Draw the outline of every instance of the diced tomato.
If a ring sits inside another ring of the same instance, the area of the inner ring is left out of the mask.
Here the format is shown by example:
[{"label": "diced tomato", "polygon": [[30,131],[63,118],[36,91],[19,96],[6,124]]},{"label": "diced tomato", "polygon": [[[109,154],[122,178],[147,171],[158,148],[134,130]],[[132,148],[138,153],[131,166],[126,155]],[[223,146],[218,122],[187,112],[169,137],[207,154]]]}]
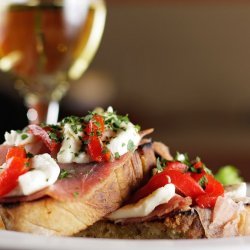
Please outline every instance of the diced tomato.
[{"label": "diced tomato", "polygon": [[96,136],[89,136],[87,148],[88,148],[88,152],[92,160],[97,162],[108,161],[110,160],[110,152],[107,150],[103,150],[103,146],[100,138]]},{"label": "diced tomato", "polygon": [[130,201],[131,203],[135,203],[141,199],[147,196],[157,189],[166,185],[170,183],[170,179],[168,175],[164,172],[162,172],[157,174],[156,174],[149,180],[147,184],[138,190],[131,199]]},{"label": "diced tomato", "polygon": [[207,181],[205,189],[205,194],[200,196],[196,198],[196,201],[197,205],[203,208],[210,208],[214,207],[215,204],[218,197],[224,194],[224,189],[221,183],[216,180],[212,175],[208,174],[204,174],[205,178],[206,176]]},{"label": "diced tomato", "polygon": [[100,115],[96,115],[98,114],[94,115],[87,125],[85,129],[85,133],[88,135],[97,136],[101,135],[104,131],[105,129],[105,125],[103,117]]},{"label": "diced tomato", "polygon": [[190,173],[191,177],[197,182],[199,182],[202,177],[206,174],[205,171],[201,170],[203,171],[200,173]]},{"label": "diced tomato", "polygon": [[17,185],[17,181],[19,176],[27,172],[29,168],[28,167],[29,160],[26,157],[26,153],[24,148],[22,147],[13,147],[8,150],[8,152],[6,156],[6,164],[5,168],[0,174],[0,196],[4,196],[5,195],[14,189]]},{"label": "diced tomato", "polygon": [[202,208],[213,208],[215,205],[216,201],[218,197],[219,196],[211,196],[207,194],[203,195],[202,195],[196,198],[196,200],[195,200],[197,205]]},{"label": "diced tomato", "polygon": [[194,163],[193,166],[194,168],[199,169],[203,168],[203,164],[204,165],[201,161],[198,161]]},{"label": "diced tomato", "polygon": [[176,170],[184,173],[185,172],[188,170],[188,166],[186,164],[176,161],[170,161],[172,162],[167,162],[165,170]]},{"label": "diced tomato", "polygon": [[89,155],[92,160],[97,162],[108,161],[111,159],[111,155],[110,151],[106,148],[105,149],[101,140],[101,137],[105,129],[105,127],[104,118],[100,115],[95,114],[97,115],[94,115],[85,128],[85,135],[83,139],[84,141],[88,141],[87,148]]},{"label": "diced tomato", "polygon": [[46,147],[52,152],[57,151],[59,149],[60,143],[50,138],[48,132],[44,129],[38,125],[32,124],[33,125],[29,125],[30,132],[35,136],[36,136],[43,141]]},{"label": "diced tomato", "polygon": [[181,173],[180,171],[176,170],[164,170],[164,171],[171,179],[171,183],[173,183],[180,192],[186,196],[190,196],[191,198],[195,198],[205,193],[201,186],[187,173]]},{"label": "diced tomato", "polygon": [[17,146],[14,146],[10,148],[7,153],[6,157],[6,161],[13,157],[26,158],[26,152],[24,148],[25,147],[20,146],[16,147]]}]

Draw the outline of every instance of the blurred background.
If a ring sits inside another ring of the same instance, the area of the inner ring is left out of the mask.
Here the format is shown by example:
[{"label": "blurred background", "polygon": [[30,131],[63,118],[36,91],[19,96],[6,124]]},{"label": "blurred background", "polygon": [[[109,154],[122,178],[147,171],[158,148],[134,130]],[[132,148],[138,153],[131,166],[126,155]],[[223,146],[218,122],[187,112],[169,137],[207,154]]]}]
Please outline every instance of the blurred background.
[{"label": "blurred background", "polygon": [[[250,28],[250,3],[237,1],[225,1],[218,3],[214,1],[207,1],[186,3],[186,1],[114,1],[107,1],[108,12],[106,25],[101,45],[92,63],[84,76],[73,84],[61,104],[60,117],[68,115],[84,115],[86,111],[98,106],[106,107],[111,105],[120,113],[128,113],[133,121],[139,124],[144,128],[156,128],[152,138],[165,142],[170,148],[173,155],[176,151],[189,153],[190,157],[200,156],[209,168],[215,169],[226,164],[232,164],[237,166],[246,180],[250,182]],[[13,76],[0,73],[0,136],[1,143],[5,131],[21,128],[27,125],[26,110],[22,99],[13,88]]]}]

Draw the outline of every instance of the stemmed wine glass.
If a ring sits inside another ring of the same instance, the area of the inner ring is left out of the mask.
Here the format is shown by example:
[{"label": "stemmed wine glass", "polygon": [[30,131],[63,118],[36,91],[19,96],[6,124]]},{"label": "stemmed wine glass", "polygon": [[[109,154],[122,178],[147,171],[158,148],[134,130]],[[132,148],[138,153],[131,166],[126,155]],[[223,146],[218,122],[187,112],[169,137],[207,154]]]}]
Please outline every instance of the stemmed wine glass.
[{"label": "stemmed wine glass", "polygon": [[69,83],[74,80],[80,78],[87,68],[93,58],[98,47],[103,33],[106,16],[106,8],[104,0],[0,0],[0,70],[13,72],[17,76],[17,80],[15,84],[16,89],[24,96],[25,103],[29,109],[28,113],[29,123],[35,123],[46,122],[52,124],[57,122],[59,109],[59,102],[69,87]]}]

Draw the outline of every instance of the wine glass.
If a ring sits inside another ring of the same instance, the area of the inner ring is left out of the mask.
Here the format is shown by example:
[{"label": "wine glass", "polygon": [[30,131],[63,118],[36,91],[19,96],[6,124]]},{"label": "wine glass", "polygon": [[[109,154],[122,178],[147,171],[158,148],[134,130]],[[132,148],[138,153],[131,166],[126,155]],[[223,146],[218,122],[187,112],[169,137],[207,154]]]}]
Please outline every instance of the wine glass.
[{"label": "wine glass", "polygon": [[13,72],[17,76],[17,80],[15,84],[16,89],[24,96],[25,103],[29,109],[27,114],[30,123],[35,123],[46,122],[52,124],[57,122],[59,110],[59,102],[66,92],[69,87],[69,83],[81,77],[87,68],[93,58],[98,47],[103,33],[106,16],[106,8],[104,0],[0,0],[0,70]]}]

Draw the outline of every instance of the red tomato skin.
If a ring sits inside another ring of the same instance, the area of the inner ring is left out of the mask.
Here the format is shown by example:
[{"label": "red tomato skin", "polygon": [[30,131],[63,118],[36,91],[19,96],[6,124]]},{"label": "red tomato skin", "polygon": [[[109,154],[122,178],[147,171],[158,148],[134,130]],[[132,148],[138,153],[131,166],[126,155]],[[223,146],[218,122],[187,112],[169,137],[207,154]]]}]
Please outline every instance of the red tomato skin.
[{"label": "red tomato skin", "polygon": [[169,175],[171,179],[171,183],[173,183],[179,191],[185,195],[186,196],[190,196],[192,199],[204,194],[206,194],[205,193],[201,186],[187,173],[182,173],[176,170],[165,170],[166,174]]},{"label": "red tomato skin", "polygon": [[105,125],[104,118],[100,115],[94,115],[91,120],[90,120],[86,126],[84,131],[86,135],[85,135],[83,139],[84,141],[88,141],[87,150],[89,155],[92,160],[97,162],[101,162],[106,161],[104,162],[110,161],[111,157],[111,155],[110,151],[106,148],[105,149],[101,140],[102,133],[103,133],[105,129]]},{"label": "red tomato skin", "polygon": [[203,194],[205,195],[202,195],[196,198],[196,200],[195,200],[197,205],[202,208],[212,208],[214,207],[217,200],[218,196],[211,196],[207,194]]},{"label": "red tomato skin", "polygon": [[164,172],[163,172],[153,175],[146,185],[139,189],[133,196],[130,200],[130,203],[135,203],[141,199],[147,196],[157,189],[166,185],[170,183],[170,179],[168,175]]},{"label": "red tomato skin", "polygon": [[88,152],[92,160],[97,162],[101,162],[102,160],[102,146],[101,142],[99,138],[95,136],[91,136],[90,135],[89,140],[87,148],[88,146]]},{"label": "red tomato skin", "polygon": [[223,195],[224,193],[224,189],[221,183],[216,180],[212,175],[208,174],[204,173],[206,174],[199,174],[206,177],[207,181],[207,183],[205,189],[205,194],[198,197],[195,200],[198,206],[202,208],[213,208],[215,205],[216,201],[218,197]]},{"label": "red tomato skin", "polygon": [[14,189],[17,185],[17,183],[18,177],[28,171],[28,167],[26,167],[26,165],[28,161],[27,159],[18,157],[12,157],[6,161],[6,168],[1,172],[0,177],[0,197],[1,197],[7,194]]},{"label": "red tomato skin", "polygon": [[11,158],[13,157],[26,158],[26,152],[23,146],[14,146],[10,148],[7,153],[6,157],[6,161]]},{"label": "red tomato skin", "polygon": [[33,124],[28,126],[31,133],[35,136],[36,136],[43,141],[46,147],[52,152],[58,151],[59,149],[60,143],[56,142],[56,141],[51,139],[49,136],[48,132],[44,129],[38,125]]},{"label": "red tomato skin", "polygon": [[104,118],[100,115],[94,115],[90,121],[88,123],[85,129],[85,132],[87,135],[98,136],[98,133],[102,134],[104,132],[105,128]]},{"label": "red tomato skin", "polygon": [[182,172],[182,173],[187,172],[188,168],[189,167],[185,164],[177,161],[170,161],[172,162],[168,162],[166,165],[165,171],[166,169],[166,171],[171,170],[176,170]]}]

